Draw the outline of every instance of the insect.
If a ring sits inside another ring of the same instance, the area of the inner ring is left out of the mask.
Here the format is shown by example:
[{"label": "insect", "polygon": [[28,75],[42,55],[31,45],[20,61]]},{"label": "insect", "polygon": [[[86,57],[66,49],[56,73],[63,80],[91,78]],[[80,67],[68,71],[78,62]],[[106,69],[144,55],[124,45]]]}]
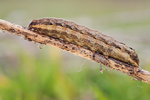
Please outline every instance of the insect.
[{"label": "insect", "polygon": [[32,21],[29,26],[29,30],[31,30],[39,34],[45,35],[62,40],[68,43],[76,45],[92,51],[93,52],[103,54],[106,58],[110,57],[132,65],[136,67],[140,66],[139,65],[139,61],[138,56],[135,51],[135,50],[118,41],[117,41],[111,37],[103,34],[104,33],[98,32],[100,31],[93,30],[81,25],[79,25],[73,22],[64,20],[65,19],[47,18],[43,18],[41,19]]}]

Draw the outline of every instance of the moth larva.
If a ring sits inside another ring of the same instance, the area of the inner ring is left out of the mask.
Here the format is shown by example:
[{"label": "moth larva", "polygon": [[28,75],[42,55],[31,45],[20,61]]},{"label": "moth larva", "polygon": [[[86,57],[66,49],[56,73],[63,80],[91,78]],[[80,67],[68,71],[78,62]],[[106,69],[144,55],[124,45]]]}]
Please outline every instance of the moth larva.
[{"label": "moth larva", "polygon": [[93,52],[97,52],[104,55],[106,58],[109,57],[122,61],[126,63],[134,65],[136,67],[140,66],[139,65],[139,61],[138,56],[134,50],[133,49],[118,41],[109,36],[107,36],[98,31],[90,29],[84,26],[76,24],[76,23],[70,21],[62,20],[64,19],[46,18],[42,18],[44,19],[34,20],[32,21],[29,26],[29,29],[40,34],[47,35],[54,38],[60,39],[69,43],[72,44],[85,48],[92,51]]}]

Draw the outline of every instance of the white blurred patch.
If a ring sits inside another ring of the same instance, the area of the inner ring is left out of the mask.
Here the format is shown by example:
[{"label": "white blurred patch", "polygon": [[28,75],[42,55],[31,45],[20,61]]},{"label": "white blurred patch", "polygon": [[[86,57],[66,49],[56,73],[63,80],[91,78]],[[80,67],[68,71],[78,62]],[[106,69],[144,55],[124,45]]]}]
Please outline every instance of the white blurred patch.
[{"label": "white blurred patch", "polygon": [[85,59],[81,64],[79,67],[80,69],[76,72],[81,72],[83,68],[83,66],[87,61],[87,59]]}]

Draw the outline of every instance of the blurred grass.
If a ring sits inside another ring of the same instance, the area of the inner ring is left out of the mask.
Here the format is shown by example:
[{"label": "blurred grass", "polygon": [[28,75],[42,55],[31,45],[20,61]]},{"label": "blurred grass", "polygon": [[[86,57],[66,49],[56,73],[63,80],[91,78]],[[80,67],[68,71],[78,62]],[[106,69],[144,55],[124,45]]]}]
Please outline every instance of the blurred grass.
[{"label": "blurred grass", "polygon": [[[150,96],[149,97],[150,88],[148,84],[141,82],[137,81],[122,73],[112,70],[109,71],[105,70],[103,75],[99,71],[99,64],[97,64],[79,57],[63,51],[54,47],[39,45],[43,48],[41,50],[38,48],[39,44],[30,43],[17,36],[12,35],[5,33],[0,32],[0,100],[119,100],[117,99],[126,100],[149,100]],[[149,1],[147,0],[141,1],[131,0],[133,1],[113,0],[74,0],[62,0],[64,1],[56,0],[0,0],[0,18],[25,26],[27,26],[31,20],[44,17],[50,17],[63,18],[75,21],[80,24],[86,25],[94,29],[97,29],[119,40],[136,49],[136,50],[140,56],[141,65],[146,68],[145,69],[149,70],[150,57],[149,48],[149,40],[150,12]]]}]

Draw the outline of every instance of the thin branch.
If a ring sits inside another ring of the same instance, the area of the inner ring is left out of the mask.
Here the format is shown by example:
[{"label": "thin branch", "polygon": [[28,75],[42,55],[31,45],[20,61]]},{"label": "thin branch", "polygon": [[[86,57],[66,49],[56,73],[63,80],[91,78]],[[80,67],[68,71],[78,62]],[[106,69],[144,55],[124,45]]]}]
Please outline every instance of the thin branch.
[{"label": "thin branch", "polygon": [[80,56],[93,61],[104,65],[108,67],[119,71],[127,74],[128,75],[133,77],[140,81],[142,81],[150,84],[150,72],[147,71],[142,69],[139,67],[135,67],[133,66],[120,61],[112,58],[106,58],[102,55],[98,53],[94,53],[91,51],[86,49],[73,44],[70,44],[62,40],[56,39],[48,36],[42,35],[40,35],[27,29],[22,27],[23,26],[16,25],[6,21],[2,20],[0,20],[0,30],[6,31],[12,34],[19,35],[25,37],[23,38],[29,41],[33,41],[42,44],[49,45],[57,47],[72,53]]}]

